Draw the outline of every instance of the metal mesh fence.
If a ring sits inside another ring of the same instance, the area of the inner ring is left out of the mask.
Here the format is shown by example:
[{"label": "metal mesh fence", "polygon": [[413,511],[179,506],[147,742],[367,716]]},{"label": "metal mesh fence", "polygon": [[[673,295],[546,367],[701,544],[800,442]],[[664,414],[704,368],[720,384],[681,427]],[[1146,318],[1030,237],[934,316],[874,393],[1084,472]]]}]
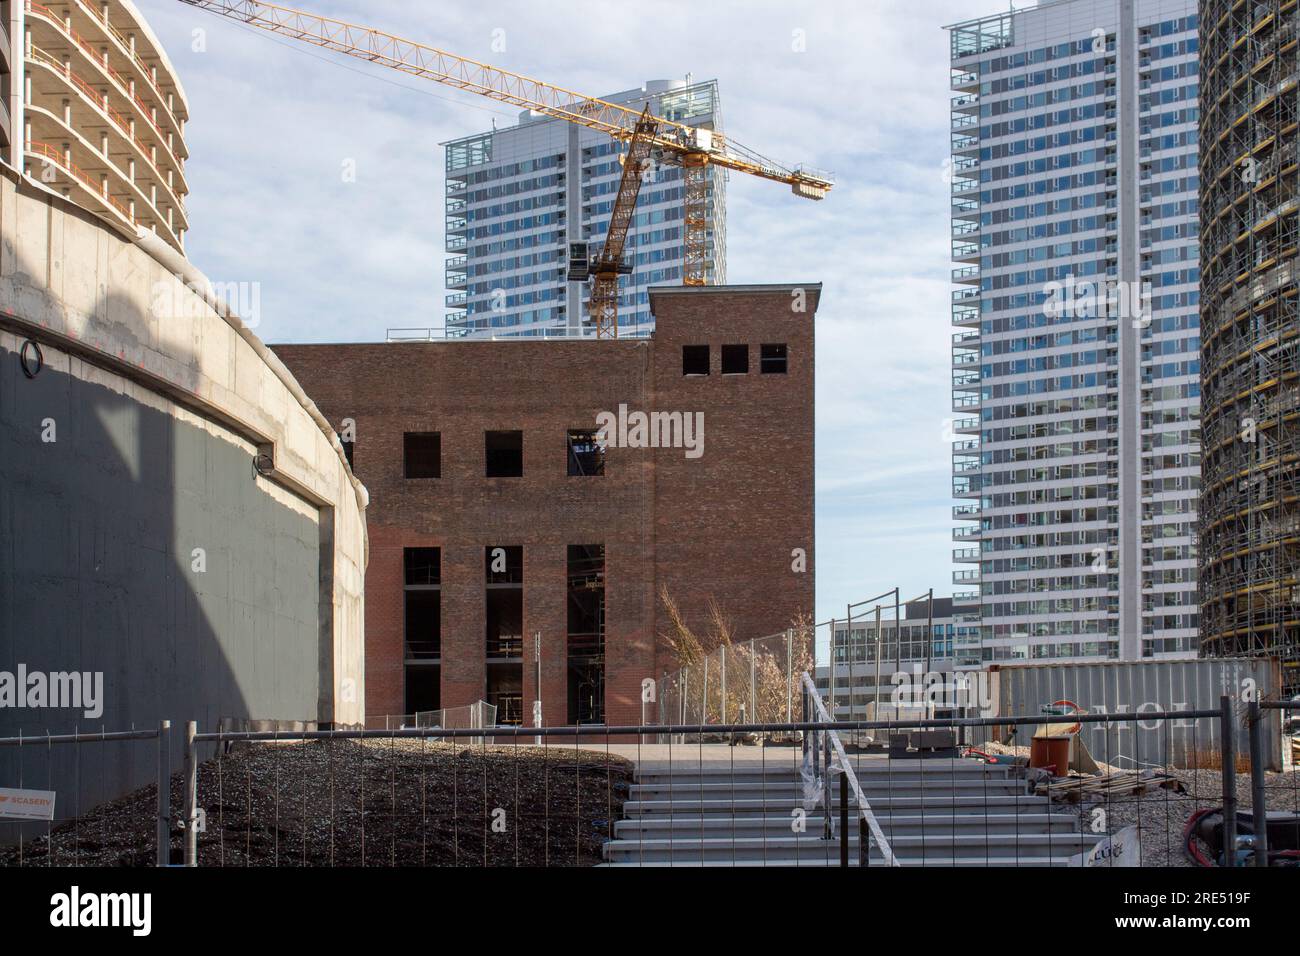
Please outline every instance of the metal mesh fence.
[{"label": "metal mesh fence", "polygon": [[777,634],[717,647],[698,662],[665,676],[659,684],[657,713],[649,714],[662,723],[688,724],[759,723],[790,722],[800,716],[800,675],[813,666],[813,635],[811,630],[793,628]]}]

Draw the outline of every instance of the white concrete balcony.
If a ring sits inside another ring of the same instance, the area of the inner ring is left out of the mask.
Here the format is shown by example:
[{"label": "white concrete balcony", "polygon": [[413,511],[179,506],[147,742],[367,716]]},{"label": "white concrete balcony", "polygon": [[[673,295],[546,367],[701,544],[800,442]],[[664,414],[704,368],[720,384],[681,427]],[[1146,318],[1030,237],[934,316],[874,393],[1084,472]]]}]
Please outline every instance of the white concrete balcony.
[{"label": "white concrete balcony", "polygon": [[28,21],[42,20],[56,24],[92,52],[104,56],[129,84],[137,88],[142,98],[156,101],[159,125],[170,126],[177,139],[183,137],[183,125],[188,119],[188,102],[162,47],[146,24],[131,17],[125,7],[118,3],[91,3],[86,0],[61,0],[52,5],[31,0],[22,0]]},{"label": "white concrete balcony", "polygon": [[170,217],[158,207],[157,191],[151,187],[147,192],[101,150],[101,143],[91,143],[82,132],[94,134],[92,130],[82,130],[69,125],[63,116],[57,116],[39,103],[25,106],[25,169],[30,175],[96,213],[116,222],[133,236],[137,228],[154,232],[179,252],[184,253],[181,237],[171,223],[178,221],[174,212]]},{"label": "white concrete balcony", "polygon": [[[28,112],[29,140],[61,143],[67,135],[75,135],[85,141],[102,156],[119,177],[135,187],[139,199],[150,207],[151,213],[140,210],[139,214],[152,228],[154,221],[164,225],[173,235],[178,249],[189,222],[182,198],[185,181],[177,166],[161,162],[156,142],[141,138],[138,132],[149,129],[135,123],[132,116],[118,110],[125,102],[115,104],[107,86],[95,87],[82,75],[71,71],[53,55],[33,45],[26,56]],[[49,118],[63,127],[64,132],[49,129]]]}]

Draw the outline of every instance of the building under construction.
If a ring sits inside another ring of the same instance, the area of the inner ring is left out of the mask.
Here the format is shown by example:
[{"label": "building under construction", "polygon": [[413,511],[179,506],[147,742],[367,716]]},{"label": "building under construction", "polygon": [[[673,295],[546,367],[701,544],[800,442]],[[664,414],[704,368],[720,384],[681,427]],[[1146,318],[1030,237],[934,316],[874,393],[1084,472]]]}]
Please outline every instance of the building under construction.
[{"label": "building under construction", "polygon": [[658,287],[649,294],[657,325],[653,338],[523,339],[280,345],[274,349],[339,433],[350,460],[369,491],[365,621],[366,717],[375,726],[486,700],[503,724],[576,724],[634,725],[647,715],[658,679],[683,665],[662,638],[672,631],[665,592],[689,626],[703,632],[718,609],[737,643],[770,634],[810,615],[814,606],[814,322],[820,285]]},{"label": "building under construction", "polygon": [[1200,138],[1203,439],[1200,564],[1202,655],[1265,655],[1281,659],[1284,693],[1300,692],[1300,348],[1300,313],[1297,308],[1297,121],[1300,115],[1297,81],[1297,0],[1207,0],[1201,5],[1201,117]]}]

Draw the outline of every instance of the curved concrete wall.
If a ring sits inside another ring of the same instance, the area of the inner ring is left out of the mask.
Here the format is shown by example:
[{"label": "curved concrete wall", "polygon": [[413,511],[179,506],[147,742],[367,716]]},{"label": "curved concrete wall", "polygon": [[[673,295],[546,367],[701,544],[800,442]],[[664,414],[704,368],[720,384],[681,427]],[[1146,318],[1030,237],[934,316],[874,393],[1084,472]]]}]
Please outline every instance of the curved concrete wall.
[{"label": "curved concrete wall", "polygon": [[[160,718],[214,720],[223,716],[359,724],[364,717],[363,585],[367,553],[364,487],[352,476],[334,433],[285,368],[235,316],[212,297],[202,276],[152,236],[133,242],[69,201],[0,165],[0,428],[6,432],[0,462],[0,563],[0,672],[45,649],[64,650],[50,669],[94,661],[123,700],[106,699],[102,724],[112,731],[115,718],[146,727]],[[81,711],[48,711],[16,721],[29,729],[90,723]],[[41,343],[47,367],[32,380],[23,375],[16,353],[27,338]],[[193,548],[205,548],[206,572],[193,571]],[[46,442],[46,418],[55,421],[57,441]],[[43,616],[36,611],[62,600],[68,606]],[[0,710],[0,724],[14,726],[14,714]]]}]

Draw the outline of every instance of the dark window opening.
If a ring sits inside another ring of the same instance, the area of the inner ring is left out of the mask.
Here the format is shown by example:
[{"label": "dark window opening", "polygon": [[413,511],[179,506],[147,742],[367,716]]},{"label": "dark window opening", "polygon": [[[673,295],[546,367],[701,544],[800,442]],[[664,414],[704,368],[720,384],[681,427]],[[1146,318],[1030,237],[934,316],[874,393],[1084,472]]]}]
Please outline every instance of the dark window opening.
[{"label": "dark window opening", "polygon": [[760,369],[762,374],[785,374],[787,370],[788,358],[786,344],[762,344],[761,349],[761,356]]},{"label": "dark window opening", "polygon": [[686,345],[682,347],[683,369],[683,375],[710,375],[710,347],[706,345]]},{"label": "dark window opening", "polygon": [[522,588],[507,587],[490,590],[486,595],[486,644],[485,655],[490,660],[522,660],[523,648],[522,625],[523,597]]},{"label": "dark window opening", "polygon": [[485,435],[485,477],[521,477],[523,472],[523,431],[487,431]]},{"label": "dark window opening", "polygon": [[440,660],[440,639],[441,595],[437,588],[406,589],[405,596],[405,656],[407,660]]},{"label": "dark window opening", "polygon": [[734,344],[732,345],[722,345],[721,350],[721,374],[747,374],[749,369],[749,350],[747,344]]},{"label": "dark window opening", "polygon": [[570,430],[568,434],[568,476],[599,476],[604,475],[605,449],[597,440],[597,431],[583,431]]},{"label": "dark window opening", "polygon": [[602,724],[605,719],[604,704],[605,550],[603,545],[569,545],[568,550],[568,619],[567,623],[568,675],[568,723],[573,724]]},{"label": "dark window opening", "polygon": [[441,596],[440,589],[440,548],[421,547],[403,549],[404,577],[404,609],[405,629],[404,633],[405,657],[408,661],[436,661],[440,659]]},{"label": "dark window opening", "polygon": [[440,585],[440,549],[435,547],[404,548],[404,583],[409,586],[416,585]]},{"label": "dark window opening", "polygon": [[523,577],[523,546],[490,546],[485,549],[485,580],[488,585],[522,585]]},{"label": "dark window opening", "polygon": [[486,702],[496,707],[496,724],[517,726],[522,724],[523,710],[522,665],[510,663],[488,663],[486,670]]},{"label": "dark window opening", "polygon": [[486,701],[497,708],[496,723],[517,725],[522,722],[523,652],[523,548],[519,546],[490,546],[485,549],[485,615]]},{"label": "dark window opening", "polygon": [[[420,714],[440,710],[440,666],[422,664],[420,665],[408,665],[405,669],[405,714],[414,715],[418,718]],[[418,725],[425,725],[418,719],[414,722]]]},{"label": "dark window opening", "polygon": [[441,448],[440,433],[404,433],[404,474],[407,479],[441,478]]},{"label": "dark window opening", "polygon": [[519,546],[488,546],[485,551],[486,619],[486,657],[490,660],[521,660],[523,651],[522,628],[523,604],[523,548]]}]

